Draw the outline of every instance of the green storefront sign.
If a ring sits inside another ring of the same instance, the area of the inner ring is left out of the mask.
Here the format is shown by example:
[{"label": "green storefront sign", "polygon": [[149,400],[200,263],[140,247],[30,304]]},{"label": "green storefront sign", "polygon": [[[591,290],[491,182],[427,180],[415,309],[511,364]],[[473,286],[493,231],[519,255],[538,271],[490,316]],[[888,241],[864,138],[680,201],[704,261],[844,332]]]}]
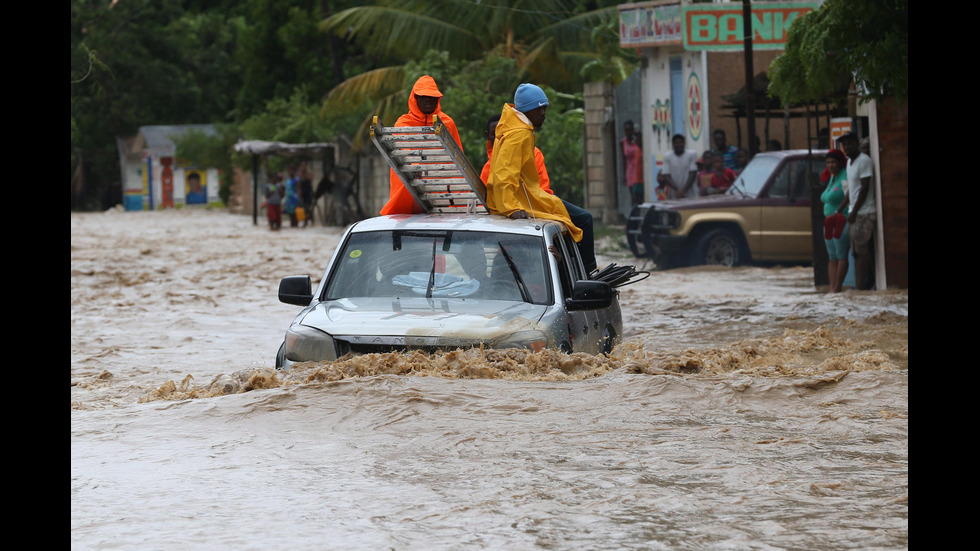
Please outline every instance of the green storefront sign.
[{"label": "green storefront sign", "polygon": [[[742,6],[739,2],[728,4],[699,4],[682,6],[682,17],[684,25],[684,50],[704,50],[719,51],[743,49],[744,28]],[[816,1],[802,3],[756,3],[752,4],[751,19],[753,49],[781,49],[786,41],[788,29],[798,17],[818,7]]]}]

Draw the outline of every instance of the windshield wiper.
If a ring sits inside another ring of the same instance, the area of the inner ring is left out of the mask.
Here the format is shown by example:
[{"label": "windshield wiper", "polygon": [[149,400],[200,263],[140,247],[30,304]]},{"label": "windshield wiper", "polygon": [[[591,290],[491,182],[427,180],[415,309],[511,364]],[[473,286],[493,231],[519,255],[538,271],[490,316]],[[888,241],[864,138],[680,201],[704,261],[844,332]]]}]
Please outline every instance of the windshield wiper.
[{"label": "windshield wiper", "polygon": [[740,175],[735,181],[731,187],[740,193],[742,197],[746,197],[748,195],[743,191],[744,185],[744,180]]},{"label": "windshield wiper", "polygon": [[530,295],[520,275],[516,265],[501,243],[502,242],[498,241],[498,246],[514,276],[523,300],[525,302],[531,303]]},{"label": "windshield wiper", "polygon": [[429,278],[426,291],[426,298],[432,298],[432,292],[434,284],[435,275],[436,271],[436,248],[437,246],[436,239],[433,239],[432,258],[432,267],[430,271]]}]

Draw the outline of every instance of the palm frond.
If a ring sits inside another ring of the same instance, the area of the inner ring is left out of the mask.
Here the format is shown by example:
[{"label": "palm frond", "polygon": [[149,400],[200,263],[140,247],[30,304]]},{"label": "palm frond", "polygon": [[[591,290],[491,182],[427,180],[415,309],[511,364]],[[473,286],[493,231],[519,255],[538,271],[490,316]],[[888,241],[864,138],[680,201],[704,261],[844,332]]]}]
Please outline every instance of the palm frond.
[{"label": "palm frond", "polygon": [[405,100],[404,94],[399,91],[387,95],[380,99],[367,117],[360,124],[351,142],[353,150],[357,152],[362,151],[364,147],[368,146],[369,130],[374,115],[378,115],[380,121],[389,126],[393,125],[404,110]]},{"label": "palm frond", "polygon": [[372,70],[348,78],[330,91],[325,98],[320,113],[322,117],[328,110],[339,109],[357,110],[367,102],[377,102],[391,94],[401,92],[405,77],[404,66],[391,66]]},{"label": "palm frond", "polygon": [[547,37],[553,37],[562,49],[579,45],[584,40],[588,41],[591,34],[596,27],[608,22],[611,18],[618,18],[618,9],[615,5],[579,14],[559,20],[538,29],[531,38],[538,40]]},{"label": "palm frond", "polygon": [[430,49],[449,51],[463,57],[477,57],[485,48],[481,36],[450,21],[421,13],[408,11],[404,9],[381,6],[362,6],[345,10],[321,22],[321,29],[348,36],[362,44],[369,53],[377,55],[397,55],[406,59],[423,56]]}]

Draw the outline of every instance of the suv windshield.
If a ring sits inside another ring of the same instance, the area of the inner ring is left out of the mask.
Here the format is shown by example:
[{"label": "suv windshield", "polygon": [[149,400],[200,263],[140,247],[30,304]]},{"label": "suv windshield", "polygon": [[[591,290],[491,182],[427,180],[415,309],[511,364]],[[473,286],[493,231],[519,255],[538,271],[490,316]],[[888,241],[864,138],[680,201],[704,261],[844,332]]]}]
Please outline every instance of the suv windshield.
[{"label": "suv windshield", "polygon": [[392,230],[352,234],[344,245],[326,288],[325,300],[353,297],[398,298],[449,298],[524,301],[539,304],[553,304],[546,250],[541,237],[490,232]]},{"label": "suv windshield", "polygon": [[760,155],[753,158],[728,190],[728,194],[737,195],[745,195],[753,197],[757,196],[769,178],[772,173],[780,163],[780,158],[775,156],[762,156]]}]

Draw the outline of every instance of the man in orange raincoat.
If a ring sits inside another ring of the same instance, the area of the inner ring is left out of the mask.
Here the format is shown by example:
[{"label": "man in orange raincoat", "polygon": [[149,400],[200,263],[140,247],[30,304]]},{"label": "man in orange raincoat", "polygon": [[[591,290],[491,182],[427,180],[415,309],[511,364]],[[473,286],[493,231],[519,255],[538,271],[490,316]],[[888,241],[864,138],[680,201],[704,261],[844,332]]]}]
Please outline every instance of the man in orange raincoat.
[{"label": "man in orange raincoat", "polygon": [[[417,80],[408,99],[409,112],[399,117],[394,126],[403,127],[432,126],[436,115],[453,137],[462,151],[461,141],[455,124],[451,117],[441,111],[441,93],[432,77],[425,75]],[[417,204],[411,194],[404,186],[401,180],[395,172],[390,170],[390,187],[389,202],[380,210],[380,215],[399,214],[415,214],[423,212],[421,206]]]}]

